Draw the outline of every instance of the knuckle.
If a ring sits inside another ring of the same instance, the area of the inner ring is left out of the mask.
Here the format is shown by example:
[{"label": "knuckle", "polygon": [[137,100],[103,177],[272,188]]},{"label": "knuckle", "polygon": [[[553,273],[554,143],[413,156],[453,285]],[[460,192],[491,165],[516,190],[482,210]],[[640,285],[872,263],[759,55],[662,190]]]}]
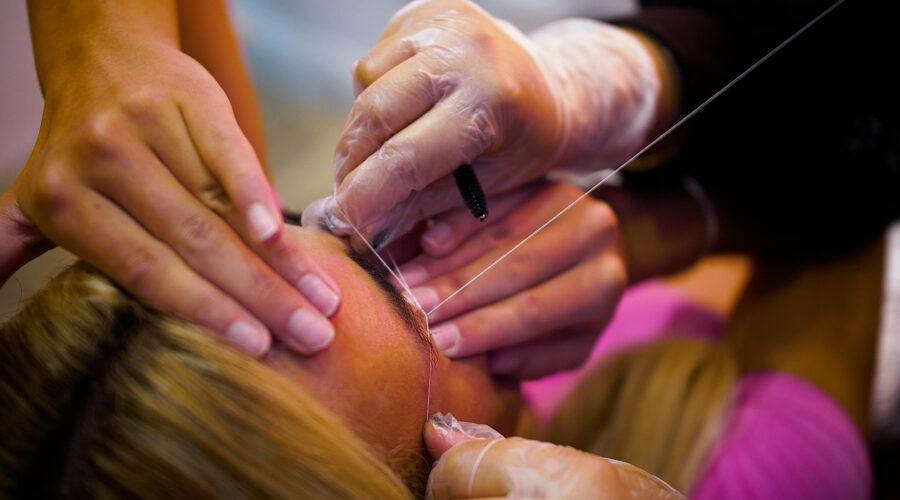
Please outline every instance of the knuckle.
[{"label": "knuckle", "polygon": [[253,274],[251,290],[253,290],[252,296],[262,304],[271,303],[274,301],[285,302],[285,294],[282,293],[283,280],[272,273],[261,270],[256,270]]},{"label": "knuckle", "polygon": [[627,283],[627,272],[625,264],[622,259],[615,257],[604,258],[594,265],[590,271],[584,274],[584,289],[590,292],[589,297],[595,297],[594,301],[603,304],[607,303],[621,295]]},{"label": "knuckle", "polygon": [[358,97],[354,106],[355,110],[355,118],[359,121],[365,120],[368,121],[373,121],[380,116],[383,111],[382,100],[379,93],[372,89],[363,92]]},{"label": "knuckle", "polygon": [[282,228],[267,240],[256,243],[254,249],[278,274],[291,283],[297,283],[310,268],[305,259],[302,249],[288,232]]},{"label": "knuckle", "polygon": [[218,242],[218,237],[217,224],[211,219],[212,215],[208,215],[199,213],[194,213],[183,219],[180,225],[182,242],[186,249],[192,253],[199,255],[204,255],[215,250]]},{"label": "knuckle", "polygon": [[118,151],[121,138],[127,127],[124,119],[119,113],[112,111],[101,111],[92,114],[84,121],[85,125],[84,142],[87,149],[91,154],[102,157],[106,157],[115,156]]},{"label": "knuckle", "polygon": [[422,189],[427,183],[427,177],[424,169],[419,168],[414,151],[405,144],[400,143],[396,140],[390,140],[383,144],[377,155],[378,159],[385,163],[393,165],[393,173],[397,178],[398,184],[414,189]]},{"label": "knuckle", "polygon": [[607,278],[616,291],[618,292],[617,295],[621,293],[628,281],[627,272],[627,268],[624,260],[617,257],[607,259],[606,270]]},{"label": "knuckle", "polygon": [[70,191],[72,184],[65,164],[53,162],[44,164],[32,182],[32,194],[34,201],[41,210],[52,214],[57,213],[66,208],[70,201]]},{"label": "knuckle", "polygon": [[354,63],[351,70],[354,77],[364,88],[369,86],[371,83],[372,67],[371,69],[372,61],[372,57],[368,54],[363,56]]},{"label": "knuckle", "polygon": [[128,98],[124,101],[123,106],[126,112],[132,117],[142,122],[151,123],[156,123],[160,121],[162,111],[169,101],[169,97],[166,92],[156,87],[150,86],[146,86],[131,93]]},{"label": "knuckle", "polygon": [[495,127],[491,112],[483,106],[479,106],[472,114],[467,132],[469,138],[468,142],[474,150],[471,155],[477,155],[492,148],[497,134],[497,127]]},{"label": "knuckle", "polygon": [[[461,289],[468,281],[470,279],[459,272],[451,272],[442,277],[436,285],[439,297],[446,297],[455,291]],[[471,287],[468,287],[455,297],[448,302],[447,306],[453,305],[450,303],[455,303],[464,298]]]},{"label": "knuckle", "polygon": [[542,317],[540,309],[540,302],[533,292],[530,290],[525,290],[518,294],[518,311],[521,324],[530,325],[538,325],[541,323]]},{"label": "knuckle", "polygon": [[511,228],[504,224],[496,224],[486,228],[478,233],[478,239],[484,243],[489,249],[496,249],[506,243],[511,236],[512,232]]},{"label": "knuckle", "polygon": [[615,220],[615,216],[610,206],[603,202],[593,201],[590,203],[586,204],[581,215],[582,218],[593,227],[599,227],[608,226],[611,222]]},{"label": "knuckle", "polygon": [[236,312],[232,311],[231,305],[221,297],[214,293],[207,293],[194,298],[188,308],[188,319],[197,324],[209,328],[220,328],[225,325],[229,325],[240,317]]},{"label": "knuckle", "polygon": [[584,206],[579,215],[579,220],[581,224],[579,230],[581,234],[593,235],[596,243],[610,241],[615,234],[617,227],[617,219],[613,211],[610,206],[604,203],[596,201],[594,201]]},{"label": "knuckle", "polygon": [[140,293],[151,289],[153,280],[159,275],[159,271],[162,267],[164,258],[161,254],[147,247],[136,247],[129,251],[123,262],[122,283],[127,289]]},{"label": "knuckle", "polygon": [[509,275],[516,276],[523,276],[532,273],[541,265],[540,256],[526,248],[521,248],[507,256],[506,270]]},{"label": "knuckle", "polygon": [[223,216],[229,213],[233,210],[233,204],[223,185],[215,179],[211,178],[199,186],[195,196],[206,206],[218,214]]}]

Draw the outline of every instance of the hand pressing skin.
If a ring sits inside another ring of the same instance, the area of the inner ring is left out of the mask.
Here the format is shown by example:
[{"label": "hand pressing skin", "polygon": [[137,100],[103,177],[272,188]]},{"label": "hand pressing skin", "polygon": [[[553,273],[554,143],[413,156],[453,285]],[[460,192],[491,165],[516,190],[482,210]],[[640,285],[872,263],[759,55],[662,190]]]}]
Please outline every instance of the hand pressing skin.
[{"label": "hand pressing skin", "polygon": [[335,332],[325,316],[335,313],[340,301],[338,287],[307,258],[295,240],[285,235],[278,202],[253,149],[239,127],[225,93],[206,69],[179,49],[174,3],[156,1],[63,3],[35,0],[28,3],[37,67],[46,102],[39,137],[27,165],[6,196],[5,218],[19,242],[9,253],[21,259],[44,238],[62,246],[96,266],[142,300],[222,334],[227,341],[255,356],[268,351],[271,333],[301,353],[313,353],[329,344]]},{"label": "hand pressing skin", "polygon": [[[586,197],[466,288],[443,304],[428,316],[436,345],[445,355],[455,358],[489,351],[493,373],[529,379],[576,367],[586,359],[596,338],[610,319],[627,281],[617,219],[609,207],[601,201]],[[531,185],[499,198],[492,204],[492,218],[481,224],[464,209],[455,210],[439,217],[420,239],[424,253],[401,266],[400,270],[420,306],[429,311],[579,197],[584,191],[566,184]]]},{"label": "hand pressing skin", "polygon": [[591,168],[616,166],[642,145],[653,122],[660,82],[652,54],[636,37],[621,29],[590,20],[568,20],[549,25],[528,36],[465,0],[415,1],[396,14],[374,48],[356,63],[353,74],[357,96],[336,148],[334,166],[337,193],[321,207],[333,231],[352,236],[350,228],[335,221],[352,221],[365,237],[379,246],[406,233],[417,221],[460,205],[452,171],[462,164],[471,163],[487,193],[502,193],[542,176],[556,166],[578,163]]},{"label": "hand pressing skin", "polygon": [[457,421],[452,415],[437,414],[426,423],[424,433],[425,441],[431,455],[437,461],[429,477],[426,496],[429,500],[452,499],[523,498],[660,499],[678,500],[686,498],[657,477],[627,463],[610,460],[568,447],[514,437],[506,439],[488,426]]}]

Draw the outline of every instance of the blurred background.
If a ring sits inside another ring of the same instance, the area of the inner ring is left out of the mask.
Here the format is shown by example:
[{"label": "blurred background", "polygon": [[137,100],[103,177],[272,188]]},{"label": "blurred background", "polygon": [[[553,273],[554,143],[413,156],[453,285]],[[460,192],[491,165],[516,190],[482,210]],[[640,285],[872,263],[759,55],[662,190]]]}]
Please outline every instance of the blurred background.
[{"label": "blurred background", "polygon": [[[349,69],[352,63],[372,47],[393,14],[407,2],[397,0],[230,0],[232,21],[243,43],[244,53],[253,74],[266,131],[271,175],[285,207],[301,211],[309,202],[331,193],[332,188],[331,168],[333,148],[354,99]],[[0,190],[5,190],[25,164],[39,129],[43,103],[34,68],[25,1],[0,2],[0,177]],[[582,15],[601,17],[622,15],[636,8],[635,0],[520,0],[516,1],[487,0],[478,2],[494,15],[504,18],[527,31],[555,18]],[[13,276],[0,290],[0,321],[10,316],[22,301],[73,258],[64,251],[57,249],[31,263]]]},{"label": "blurred background", "polygon": [[[266,133],[271,175],[285,207],[301,211],[307,203],[332,192],[332,149],[354,99],[349,69],[354,62],[372,47],[393,14],[407,2],[394,0],[230,0],[232,18],[254,78]],[[773,342],[776,348],[759,356],[780,356],[798,364],[805,359],[799,352],[817,351],[822,345],[847,343],[847,349],[836,349],[846,361],[857,350],[861,359],[871,356],[872,346],[848,338],[834,325],[841,319],[852,318],[853,305],[840,292],[864,302],[867,307],[877,307],[879,298],[861,296],[848,277],[865,271],[877,290],[882,268],[878,248],[859,254],[872,264],[865,268],[855,256],[828,268],[821,274],[794,268],[790,270],[798,278],[780,288],[759,295],[758,309],[773,309],[757,315],[744,313],[748,342],[759,343],[757,332],[768,332],[769,337],[787,338],[787,334],[772,325],[785,325],[796,330],[822,328],[821,322],[798,326],[786,323],[783,318],[799,318],[797,304],[805,305],[813,317],[830,321],[835,334],[810,346],[787,346]],[[0,1],[0,157],[0,190],[6,190],[27,160],[39,129],[43,102],[34,70],[25,1]],[[495,16],[509,20],[526,32],[555,18],[573,16],[620,17],[636,9],[636,0],[483,0],[478,2]],[[55,249],[18,271],[0,290],[0,322],[11,316],[25,299],[44,284],[48,278],[74,259],[66,251]],[[723,287],[742,288],[749,270],[742,270],[741,278],[727,281],[714,266],[693,276],[705,277],[698,288],[711,290],[709,301],[727,302],[729,310],[737,300],[738,291],[722,293]],[[844,392],[861,401],[855,407],[864,409],[868,392],[857,387],[868,387],[868,377]],[[833,292],[833,317],[819,314],[829,307],[814,292]],[[836,380],[841,372],[826,364],[815,369]],[[900,248],[900,227],[894,230],[894,247]],[[784,277],[790,273],[777,268],[768,272]],[[861,306],[856,308],[859,317],[869,310]],[[900,437],[900,419],[892,432]],[[897,380],[896,370],[891,372],[889,380]],[[900,263],[889,267],[900,273]],[[896,454],[896,445],[892,442],[890,452]],[[756,317],[775,320],[771,324]],[[865,316],[875,318],[877,311]]]}]

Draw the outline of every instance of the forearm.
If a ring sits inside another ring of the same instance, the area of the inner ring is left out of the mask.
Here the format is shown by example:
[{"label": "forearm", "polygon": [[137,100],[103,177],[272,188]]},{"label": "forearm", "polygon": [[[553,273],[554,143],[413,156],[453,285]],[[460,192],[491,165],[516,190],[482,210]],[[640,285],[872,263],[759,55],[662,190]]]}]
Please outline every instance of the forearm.
[{"label": "forearm", "polygon": [[125,2],[108,2],[100,0],[80,0],[76,2],[61,2],[53,0],[28,0],[29,19],[37,72],[42,91],[45,95],[66,84],[70,76],[86,71],[100,71],[104,62],[101,48],[134,37],[140,37],[176,47],[179,43],[175,5],[173,0],[136,0]]},{"label": "forearm", "polygon": [[267,166],[266,149],[263,127],[251,78],[241,53],[239,41],[231,25],[227,6],[223,0],[199,2],[195,0],[178,0],[177,5],[179,32],[182,50],[203,65],[221,86],[228,97],[239,125],[254,148],[264,168]]}]

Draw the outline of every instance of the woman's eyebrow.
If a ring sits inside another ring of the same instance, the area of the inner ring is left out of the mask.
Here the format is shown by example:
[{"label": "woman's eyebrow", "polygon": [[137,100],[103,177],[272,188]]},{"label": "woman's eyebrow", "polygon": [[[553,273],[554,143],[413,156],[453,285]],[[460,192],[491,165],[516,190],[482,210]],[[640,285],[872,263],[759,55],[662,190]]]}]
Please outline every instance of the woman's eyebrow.
[{"label": "woman's eyebrow", "polygon": [[416,333],[417,337],[427,345],[431,346],[422,312],[409,303],[395,287],[391,284],[374,264],[363,256],[351,249],[346,249],[347,256],[361,268],[373,281],[377,285],[393,308],[407,326]]}]

